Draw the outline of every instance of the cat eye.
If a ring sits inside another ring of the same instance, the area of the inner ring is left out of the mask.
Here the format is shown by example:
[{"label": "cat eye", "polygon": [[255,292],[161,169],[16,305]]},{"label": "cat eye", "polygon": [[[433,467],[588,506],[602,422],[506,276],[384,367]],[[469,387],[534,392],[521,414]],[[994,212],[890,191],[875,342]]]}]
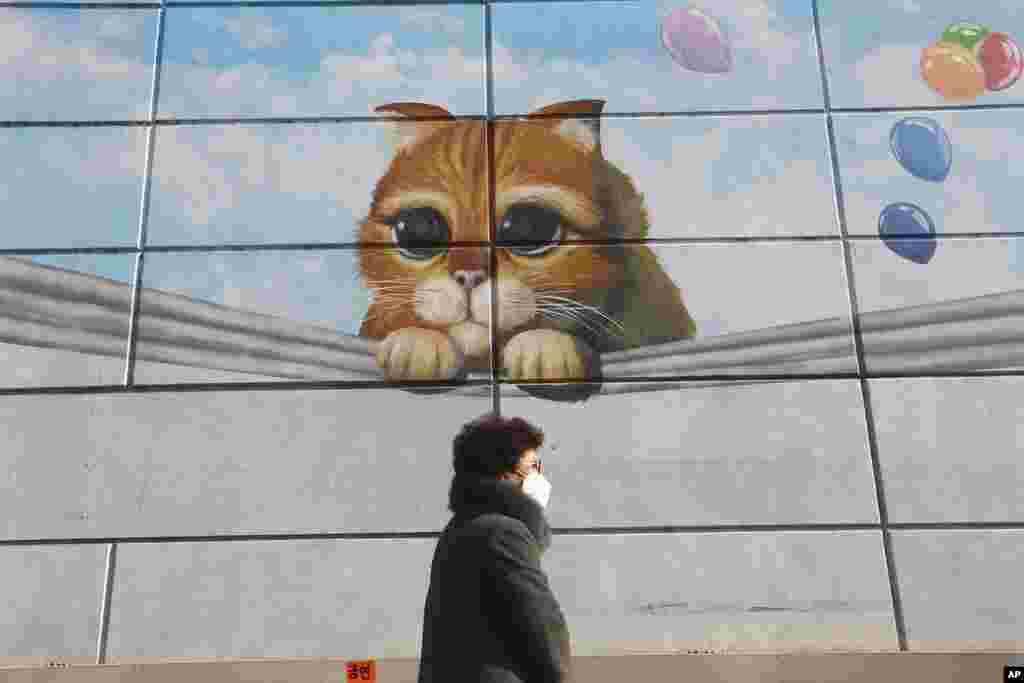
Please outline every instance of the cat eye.
[{"label": "cat eye", "polygon": [[392,229],[392,238],[400,253],[406,257],[418,260],[426,260],[434,257],[446,250],[446,243],[450,241],[450,233],[447,223],[442,215],[432,208],[422,207],[423,208],[404,209],[398,212],[388,223]]},{"label": "cat eye", "polygon": [[[558,212],[541,206],[521,204],[514,205],[507,210],[499,226],[498,233],[498,241],[517,243],[506,246],[513,253],[519,255],[537,255],[553,248],[562,237],[564,220]],[[523,244],[529,242],[534,244]]]}]

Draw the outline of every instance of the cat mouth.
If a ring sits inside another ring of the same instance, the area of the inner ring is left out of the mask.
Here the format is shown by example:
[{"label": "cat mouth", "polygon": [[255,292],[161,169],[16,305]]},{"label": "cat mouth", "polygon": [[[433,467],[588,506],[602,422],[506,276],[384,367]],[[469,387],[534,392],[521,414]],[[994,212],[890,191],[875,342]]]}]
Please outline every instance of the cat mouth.
[{"label": "cat mouth", "polygon": [[448,327],[447,333],[459,348],[467,359],[477,359],[487,357],[490,351],[490,330],[488,325],[475,321],[467,320]]}]

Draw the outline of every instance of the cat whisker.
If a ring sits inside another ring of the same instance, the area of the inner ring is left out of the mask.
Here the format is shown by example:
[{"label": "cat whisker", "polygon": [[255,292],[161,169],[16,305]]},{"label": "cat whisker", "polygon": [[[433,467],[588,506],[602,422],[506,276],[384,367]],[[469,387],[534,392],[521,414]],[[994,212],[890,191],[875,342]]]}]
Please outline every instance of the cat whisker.
[{"label": "cat whisker", "polygon": [[595,315],[604,320],[609,324],[616,327],[624,333],[625,329],[621,322],[617,321],[606,314],[597,307],[581,303],[575,300],[562,297],[546,296],[542,296],[537,299],[543,301],[549,301],[553,303],[570,306],[576,310],[584,311]]},{"label": "cat whisker", "polygon": [[375,296],[375,300],[380,301],[408,301],[414,296],[414,292],[378,292]]},{"label": "cat whisker", "polygon": [[455,304],[462,303],[466,300],[453,297],[449,292],[435,290],[422,292],[418,291],[412,294],[409,298],[412,302],[420,304],[426,304],[436,302],[438,297]]},{"label": "cat whisker", "polygon": [[586,329],[603,338],[622,337],[624,334],[617,329],[608,329],[609,325],[601,320],[591,320],[583,315],[584,311],[579,310],[564,306],[545,306],[542,310],[542,314],[550,312],[556,312],[564,318],[573,320]]},{"label": "cat whisker", "polygon": [[520,306],[526,306],[531,304],[531,299],[527,298],[521,298],[514,295],[509,295],[511,296],[501,298],[501,305],[510,304],[514,304]]},{"label": "cat whisker", "polygon": [[379,291],[375,293],[375,299],[381,301],[390,301],[399,302],[407,300],[411,296],[413,295],[413,292],[403,292]]},{"label": "cat whisker", "polygon": [[535,307],[529,303],[521,302],[514,302],[508,301],[500,304],[498,308],[515,313],[524,312],[522,311],[528,312],[533,311]]},{"label": "cat whisker", "polygon": [[382,301],[396,301],[396,302],[409,300],[414,294],[414,292],[392,292],[388,291],[386,292],[379,292],[375,293],[375,300]]},{"label": "cat whisker", "polygon": [[557,309],[576,320],[584,327],[594,333],[604,336],[610,336],[609,332],[606,328],[607,326],[601,324],[601,321],[596,321],[590,320],[581,312],[568,307]]},{"label": "cat whisker", "polygon": [[386,283],[407,282],[414,281],[415,278],[406,276],[400,276],[398,277],[367,277],[367,281],[381,283]]},{"label": "cat whisker", "polygon": [[566,288],[565,289],[543,288],[538,288],[534,290],[536,296],[557,295],[569,295],[574,293],[574,290]]},{"label": "cat whisker", "polygon": [[435,285],[431,284],[416,289],[417,292],[421,292],[426,293],[448,295],[450,292],[450,290],[444,287],[439,285]]},{"label": "cat whisker", "polygon": [[586,326],[590,329],[594,330],[592,324],[599,324],[603,321],[592,321],[588,320],[586,315],[589,311],[576,306],[559,303],[543,303],[537,307],[539,311],[556,311],[568,316]]},{"label": "cat whisker", "polygon": [[388,278],[386,279],[366,279],[366,283],[370,286],[376,287],[395,286],[414,286],[416,282],[414,278]]},{"label": "cat whisker", "polygon": [[385,296],[379,296],[374,299],[374,305],[385,308],[400,308],[408,304],[409,300],[409,297]]},{"label": "cat whisker", "polygon": [[[513,295],[501,302],[500,306],[513,313],[524,311],[535,311],[539,317],[557,317],[562,320],[570,321],[589,330],[595,334],[603,337],[622,336],[625,330],[621,323],[606,315],[599,309],[568,298],[543,295],[523,299]],[[609,331],[608,327],[618,328]],[[587,316],[597,319],[591,321]]]},{"label": "cat whisker", "polygon": [[375,302],[374,307],[376,317],[384,318],[392,316],[401,312],[406,309],[407,305],[406,302]]},{"label": "cat whisker", "polygon": [[601,336],[606,336],[607,332],[599,328],[595,329],[585,320],[581,320],[567,311],[558,309],[546,309],[539,311],[540,317],[555,321],[564,320],[581,326],[587,329],[596,335]]},{"label": "cat whisker", "polygon": [[406,291],[411,292],[415,290],[415,285],[395,285],[384,285],[374,286],[373,289],[379,291]]},{"label": "cat whisker", "polygon": [[403,299],[407,299],[414,295],[415,291],[413,290],[375,290],[373,295],[377,298],[391,298],[396,300]]}]

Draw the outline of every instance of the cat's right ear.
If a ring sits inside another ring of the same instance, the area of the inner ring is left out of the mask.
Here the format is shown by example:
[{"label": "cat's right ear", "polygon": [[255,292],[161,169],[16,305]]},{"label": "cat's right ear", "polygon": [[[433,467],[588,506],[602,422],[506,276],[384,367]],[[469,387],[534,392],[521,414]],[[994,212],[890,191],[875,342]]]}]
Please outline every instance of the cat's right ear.
[{"label": "cat's right ear", "polygon": [[[396,151],[403,151],[409,149],[418,142],[437,130],[447,125],[449,120],[454,120],[453,116],[444,108],[429,104],[406,102],[384,104],[373,109],[375,113],[384,113],[397,114],[401,117],[407,117],[412,120],[395,120],[392,124]],[[431,119],[421,120],[426,117]]]},{"label": "cat's right ear", "polygon": [[601,147],[601,136],[600,117],[605,101],[601,100],[573,100],[549,105],[530,113],[528,117],[540,117],[547,118],[554,126],[555,131],[569,139],[589,152],[593,152]]}]

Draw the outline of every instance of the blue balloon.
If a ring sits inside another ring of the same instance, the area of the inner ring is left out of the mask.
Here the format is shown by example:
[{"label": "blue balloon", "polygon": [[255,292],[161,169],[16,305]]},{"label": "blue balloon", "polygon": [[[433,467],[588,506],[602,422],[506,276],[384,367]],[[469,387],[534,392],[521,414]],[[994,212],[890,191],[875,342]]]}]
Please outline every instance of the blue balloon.
[{"label": "blue balloon", "polygon": [[950,141],[946,133],[939,123],[931,119],[922,117],[907,117],[895,123],[890,132],[890,147],[894,156],[907,171],[916,177],[927,181],[942,182],[948,177],[952,162],[952,149]]},{"label": "blue balloon", "polygon": [[932,219],[925,211],[916,205],[904,202],[896,202],[885,207],[880,215],[879,226],[879,234],[883,241],[894,253],[915,263],[926,264],[932,259],[936,250],[935,229]]}]

